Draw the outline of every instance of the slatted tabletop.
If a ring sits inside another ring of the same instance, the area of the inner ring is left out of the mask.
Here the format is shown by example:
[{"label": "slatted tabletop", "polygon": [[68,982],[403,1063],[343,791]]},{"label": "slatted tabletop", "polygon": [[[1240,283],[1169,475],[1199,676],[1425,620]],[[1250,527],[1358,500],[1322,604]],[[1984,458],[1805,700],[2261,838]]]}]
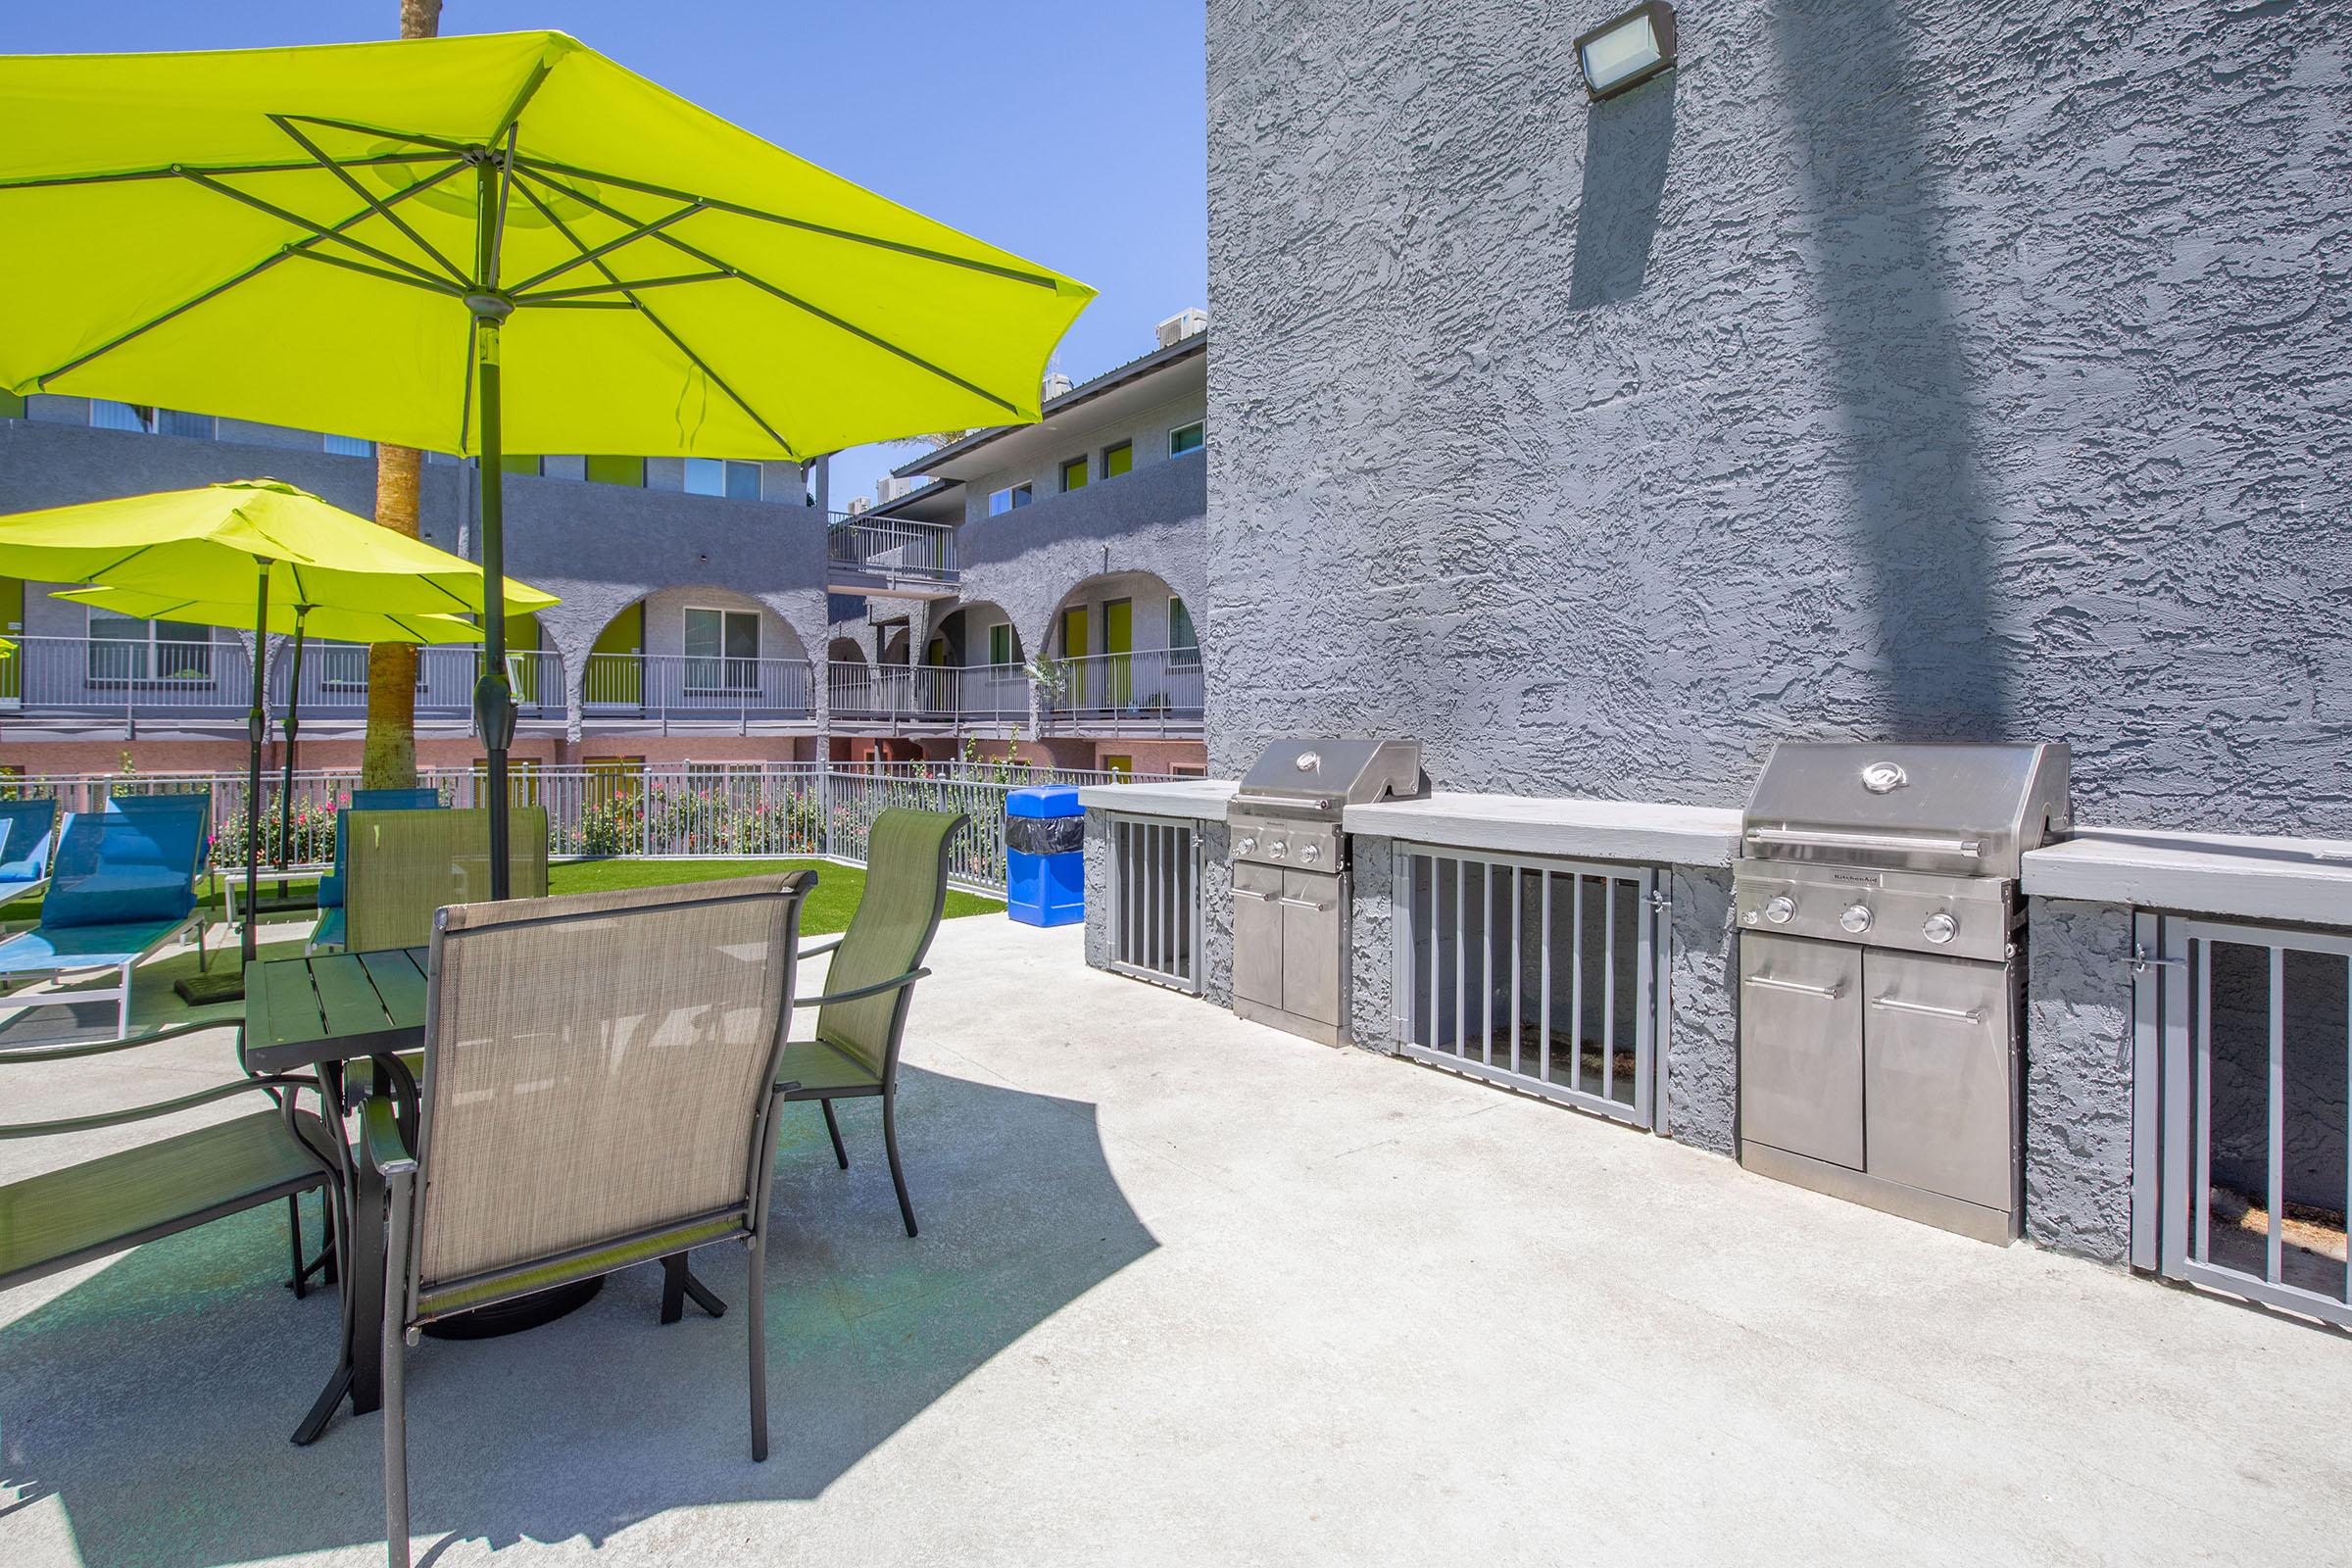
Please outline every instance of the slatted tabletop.
[{"label": "slatted tabletop", "polygon": [[417,1051],[422,1048],[426,1008],[428,949],[420,947],[377,952],[321,954],[298,958],[256,960],[246,970],[246,1057],[252,1068],[269,1073],[304,1072],[325,1063]]}]

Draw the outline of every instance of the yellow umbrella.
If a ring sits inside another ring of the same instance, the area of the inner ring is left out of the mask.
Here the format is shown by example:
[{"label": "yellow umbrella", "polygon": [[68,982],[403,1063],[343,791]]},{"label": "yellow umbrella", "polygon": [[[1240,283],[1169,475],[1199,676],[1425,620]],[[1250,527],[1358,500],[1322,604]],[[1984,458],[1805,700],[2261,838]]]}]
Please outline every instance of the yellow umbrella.
[{"label": "yellow umbrella", "polygon": [[1095,291],[833,175],[683,100],[558,32],[230,52],[0,59],[9,132],[0,144],[0,298],[12,308],[0,344],[0,386],[178,407],[479,457],[488,673],[476,695],[489,769],[493,890],[504,896],[505,758],[513,711],[504,680],[502,453],[617,453],[792,461],[927,430],[1036,420],[1050,352]]}]

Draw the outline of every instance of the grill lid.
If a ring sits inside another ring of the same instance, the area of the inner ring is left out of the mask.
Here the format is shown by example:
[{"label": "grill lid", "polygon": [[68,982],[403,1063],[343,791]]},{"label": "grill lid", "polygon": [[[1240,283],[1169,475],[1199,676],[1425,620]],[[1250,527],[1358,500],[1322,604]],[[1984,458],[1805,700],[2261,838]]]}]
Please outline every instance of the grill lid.
[{"label": "grill lid", "polygon": [[2012,878],[2019,876],[2021,856],[2071,829],[2070,752],[2066,744],[1784,743],[1775,744],[1743,816],[1744,853],[1753,858],[1802,860]]},{"label": "grill lid", "polygon": [[1272,742],[1241,782],[1234,805],[1337,814],[1345,806],[1367,804],[1389,798],[1413,799],[1424,793],[1418,741],[1323,738],[1295,738]]}]

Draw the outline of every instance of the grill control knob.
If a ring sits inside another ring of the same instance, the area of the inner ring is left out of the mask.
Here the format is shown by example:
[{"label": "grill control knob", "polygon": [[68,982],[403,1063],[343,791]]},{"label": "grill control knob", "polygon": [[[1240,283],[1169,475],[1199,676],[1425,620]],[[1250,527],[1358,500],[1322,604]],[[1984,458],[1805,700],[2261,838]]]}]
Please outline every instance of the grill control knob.
[{"label": "grill control knob", "polygon": [[1872,911],[1867,905],[1857,903],[1846,907],[1839,916],[1839,926],[1848,933],[1859,935],[1870,929],[1873,919]]},{"label": "grill control knob", "polygon": [[1314,863],[1319,858],[1319,847],[1315,844],[1310,842],[1301,847],[1300,857],[1303,862]]},{"label": "grill control knob", "polygon": [[1775,896],[1765,906],[1763,911],[1767,919],[1777,924],[1786,924],[1793,917],[1796,907],[1795,902],[1790,896],[1785,894]]},{"label": "grill control knob", "polygon": [[1257,847],[1257,840],[1252,836],[1243,836],[1236,845],[1236,853],[1245,856],[1254,853]]},{"label": "grill control knob", "polygon": [[1269,856],[1275,858],[1282,858],[1286,857],[1288,849],[1287,841],[1278,839],[1273,841],[1268,845],[1267,852]]},{"label": "grill control knob", "polygon": [[1929,915],[1923,924],[1922,934],[1930,943],[1948,944],[1956,937],[1959,922],[1951,912],[1939,910]]}]

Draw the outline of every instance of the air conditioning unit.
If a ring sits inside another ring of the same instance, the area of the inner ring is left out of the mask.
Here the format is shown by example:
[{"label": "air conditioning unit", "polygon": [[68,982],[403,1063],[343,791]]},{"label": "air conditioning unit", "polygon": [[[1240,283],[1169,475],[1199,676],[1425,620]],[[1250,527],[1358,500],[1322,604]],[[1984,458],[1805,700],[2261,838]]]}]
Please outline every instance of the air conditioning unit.
[{"label": "air conditioning unit", "polygon": [[1167,348],[1190,337],[1206,331],[1209,323],[1208,312],[1200,308],[1190,308],[1156,323],[1157,344],[1162,348]]},{"label": "air conditioning unit", "polygon": [[921,481],[915,478],[888,475],[877,480],[875,488],[875,505],[888,505],[912,492]]},{"label": "air conditioning unit", "polygon": [[1073,384],[1071,377],[1064,372],[1054,371],[1045,375],[1042,389],[1044,401],[1050,401],[1065,395],[1072,390]]},{"label": "air conditioning unit", "polygon": [[848,504],[848,514],[854,516],[863,514],[872,505],[866,497],[859,496],[851,498]]}]

